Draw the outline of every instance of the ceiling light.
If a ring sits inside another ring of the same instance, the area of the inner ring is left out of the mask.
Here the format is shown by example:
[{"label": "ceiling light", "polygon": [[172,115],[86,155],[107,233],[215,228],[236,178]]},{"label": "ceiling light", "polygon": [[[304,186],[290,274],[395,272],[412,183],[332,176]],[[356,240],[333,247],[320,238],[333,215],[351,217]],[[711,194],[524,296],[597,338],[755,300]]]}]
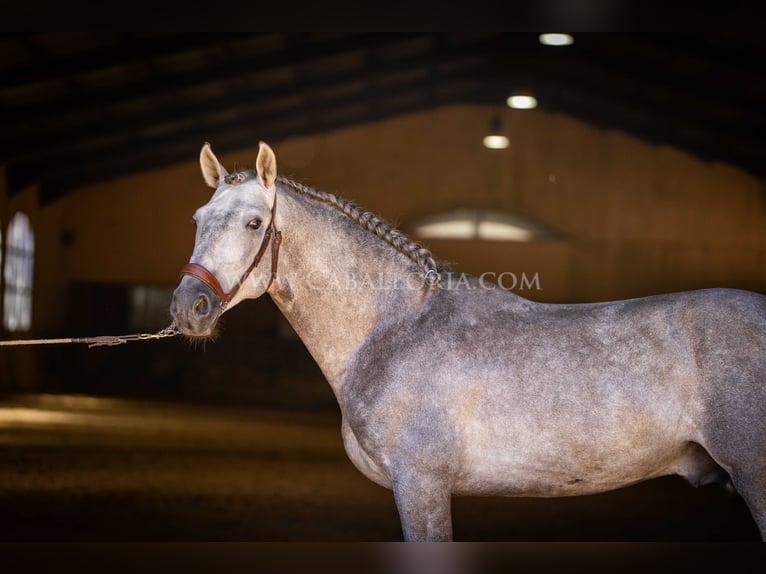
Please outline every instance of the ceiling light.
[{"label": "ceiling light", "polygon": [[545,33],[539,35],[539,40],[541,44],[551,46],[562,46],[571,45],[573,42],[573,38],[570,34],[556,33]]},{"label": "ceiling light", "polygon": [[511,95],[507,100],[507,104],[510,108],[519,109],[532,109],[537,107],[537,101],[535,97],[530,95]]},{"label": "ceiling light", "polygon": [[491,134],[493,135],[488,135],[483,138],[483,144],[486,148],[493,149],[504,149],[509,147],[509,138],[503,135]]},{"label": "ceiling light", "polygon": [[506,149],[509,145],[509,138],[502,134],[503,131],[501,118],[499,114],[494,114],[490,120],[489,134],[483,138],[483,145],[489,149]]}]

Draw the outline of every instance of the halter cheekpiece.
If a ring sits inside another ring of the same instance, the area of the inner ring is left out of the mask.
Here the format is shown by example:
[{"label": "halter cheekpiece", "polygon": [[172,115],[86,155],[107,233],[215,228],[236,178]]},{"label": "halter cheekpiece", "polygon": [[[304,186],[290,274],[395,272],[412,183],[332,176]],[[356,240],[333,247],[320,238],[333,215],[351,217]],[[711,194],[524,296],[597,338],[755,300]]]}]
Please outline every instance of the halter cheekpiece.
[{"label": "halter cheekpiece", "polygon": [[271,263],[271,273],[269,282],[266,288],[267,291],[275,279],[277,273],[279,249],[282,241],[282,233],[276,229],[275,224],[277,201],[277,190],[275,189],[274,201],[271,210],[271,220],[265,232],[261,245],[252,262],[238,281],[229,292],[224,291],[220,283],[214,275],[203,266],[195,263],[188,263],[181,268],[181,277],[189,275],[208,285],[216,294],[219,298],[222,306],[227,305],[235,296],[250,274],[259,264],[264,255],[269,244],[273,240]]}]

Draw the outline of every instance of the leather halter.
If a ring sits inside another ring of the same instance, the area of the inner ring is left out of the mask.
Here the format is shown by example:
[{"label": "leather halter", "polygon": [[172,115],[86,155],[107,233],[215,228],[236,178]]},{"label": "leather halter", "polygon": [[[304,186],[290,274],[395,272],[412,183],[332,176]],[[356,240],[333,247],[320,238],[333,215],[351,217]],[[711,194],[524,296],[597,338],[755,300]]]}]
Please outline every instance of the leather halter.
[{"label": "leather halter", "polygon": [[282,233],[275,228],[275,222],[277,202],[276,188],[271,213],[271,220],[265,232],[261,245],[252,262],[238,281],[227,294],[224,290],[215,276],[203,266],[195,263],[188,263],[181,268],[181,277],[189,275],[208,285],[220,299],[222,307],[232,300],[253,270],[258,266],[272,239],[274,243],[272,248],[271,267],[271,275],[266,290],[270,287],[276,277],[279,251],[282,239]]}]

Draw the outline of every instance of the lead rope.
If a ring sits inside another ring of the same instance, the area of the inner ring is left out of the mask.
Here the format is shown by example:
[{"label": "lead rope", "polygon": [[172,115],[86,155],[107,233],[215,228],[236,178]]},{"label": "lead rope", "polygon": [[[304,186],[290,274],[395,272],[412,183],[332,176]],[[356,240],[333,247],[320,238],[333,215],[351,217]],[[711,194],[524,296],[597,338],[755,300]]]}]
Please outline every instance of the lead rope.
[{"label": "lead rope", "polygon": [[104,346],[115,346],[131,341],[141,341],[168,338],[181,334],[176,325],[174,320],[169,326],[155,333],[141,333],[116,336],[104,336],[77,338],[35,339],[21,340],[0,341],[0,346],[50,345],[55,344],[64,344],[71,343],[88,344],[89,348]]}]

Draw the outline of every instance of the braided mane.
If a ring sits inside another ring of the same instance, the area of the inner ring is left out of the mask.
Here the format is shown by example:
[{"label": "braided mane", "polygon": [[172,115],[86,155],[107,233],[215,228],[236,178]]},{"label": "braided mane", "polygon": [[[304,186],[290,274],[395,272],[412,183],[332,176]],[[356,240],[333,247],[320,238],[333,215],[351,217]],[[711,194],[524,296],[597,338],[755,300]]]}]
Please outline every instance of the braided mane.
[{"label": "braided mane", "polygon": [[424,271],[426,282],[431,286],[437,285],[441,280],[441,273],[443,266],[435,260],[431,252],[370,212],[364,210],[350,201],[341,198],[331,193],[316,189],[282,176],[277,176],[277,181],[305,196],[331,206],[365,229],[388,243],[415,262]]}]

